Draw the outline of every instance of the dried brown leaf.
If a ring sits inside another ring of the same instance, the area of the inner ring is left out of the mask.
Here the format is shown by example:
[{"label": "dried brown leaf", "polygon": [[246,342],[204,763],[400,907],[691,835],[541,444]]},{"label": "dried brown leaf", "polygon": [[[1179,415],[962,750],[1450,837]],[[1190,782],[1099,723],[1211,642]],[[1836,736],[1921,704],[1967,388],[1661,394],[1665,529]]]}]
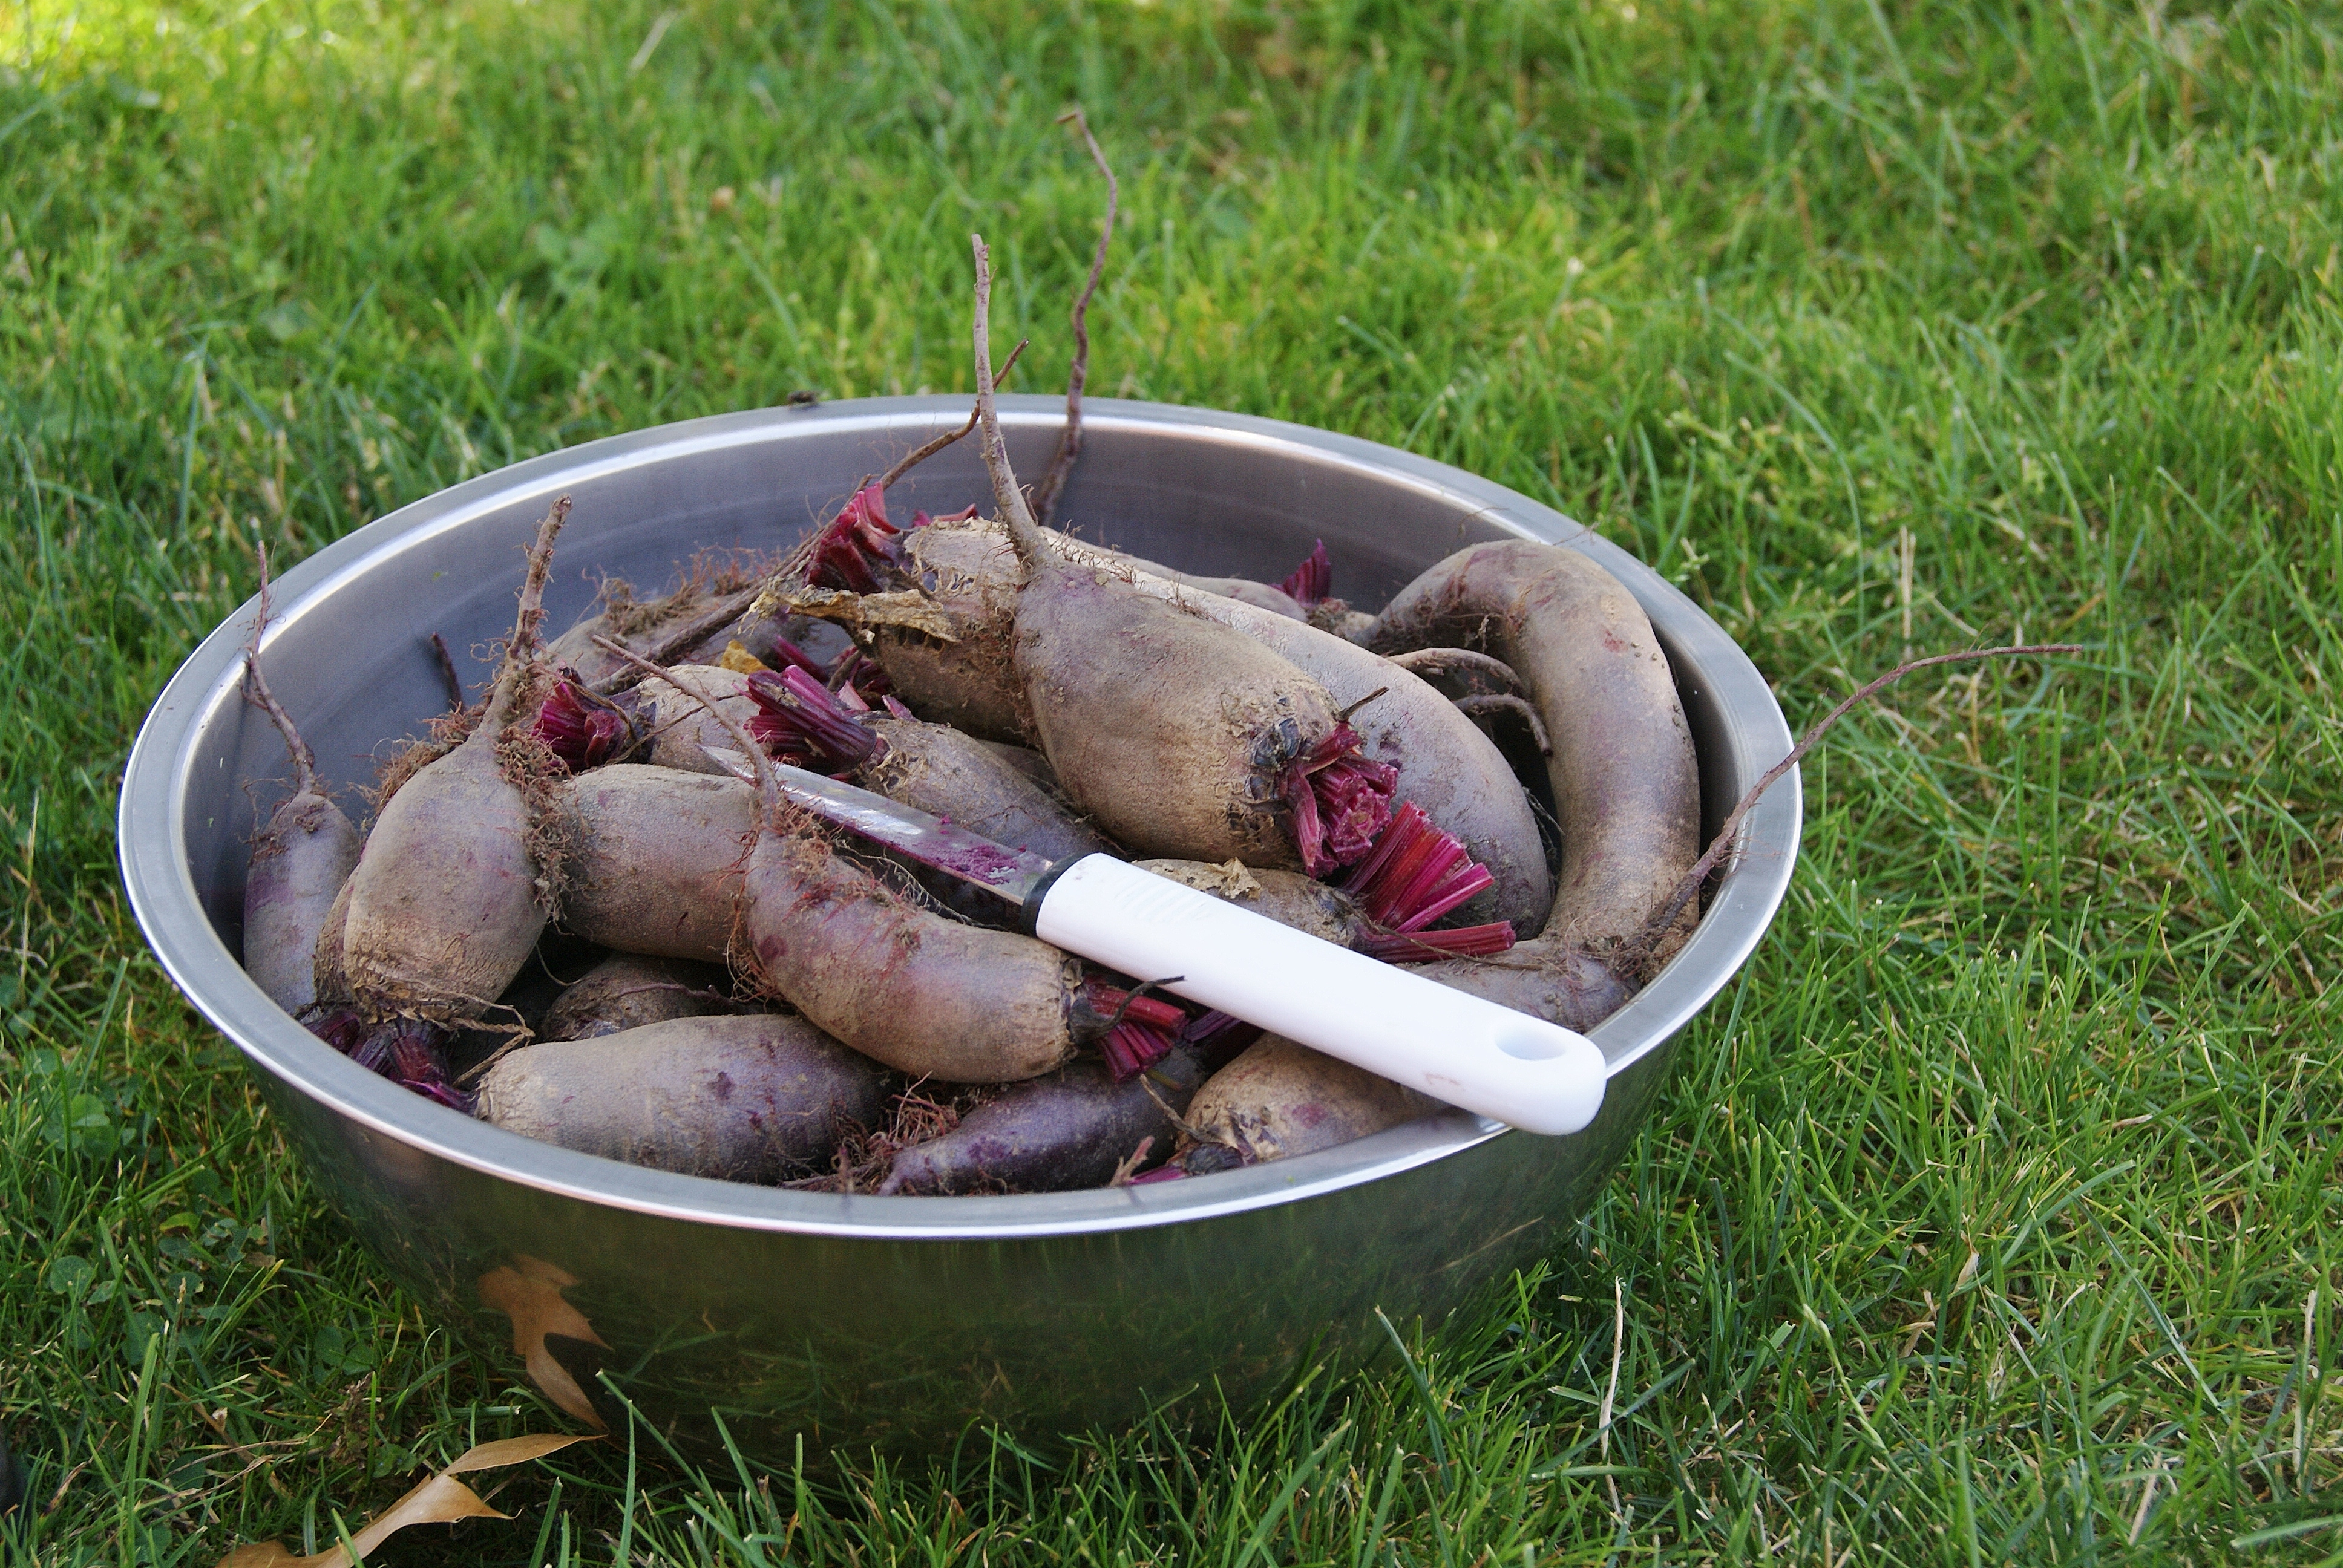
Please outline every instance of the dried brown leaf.
[{"label": "dried brown leaf", "polygon": [[[412,1523],[451,1523],[469,1518],[509,1519],[488,1506],[468,1486],[454,1479],[455,1475],[501,1467],[539,1458],[578,1442],[595,1440],[589,1435],[535,1434],[478,1444],[401,1496],[391,1507],[348,1539],[360,1559],[371,1554],[390,1535]],[[298,1555],[277,1542],[239,1546],[222,1559],[217,1568],[346,1568],[353,1562],[340,1543],[313,1555]]]}]

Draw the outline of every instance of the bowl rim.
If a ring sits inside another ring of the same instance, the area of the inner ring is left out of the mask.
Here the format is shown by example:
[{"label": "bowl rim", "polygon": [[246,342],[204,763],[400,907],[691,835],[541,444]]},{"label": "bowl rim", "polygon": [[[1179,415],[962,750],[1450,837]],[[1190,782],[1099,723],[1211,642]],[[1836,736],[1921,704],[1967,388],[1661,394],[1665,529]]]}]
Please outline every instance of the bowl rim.
[{"label": "bowl rim", "polygon": [[[195,765],[188,742],[222,702],[235,700],[256,601],[248,600],[198,644],[156,699],[126,760],[116,816],[120,866],[134,916],[174,985],[261,1070],[345,1120],[421,1154],[557,1197],[656,1216],[737,1228],[861,1241],[1011,1241],[1145,1229],[1242,1214],[1341,1191],[1462,1153],[1497,1138],[1533,1136],[1456,1110],[1312,1154],[1192,1181],[1060,1193],[938,1199],[824,1193],[754,1186],[640,1168],[526,1139],[419,1098],[324,1047],[259,990],[209,922],[191,871],[183,805]],[[1521,538],[1581,549],[1621,578],[1680,658],[1694,661],[1716,705],[1741,777],[1751,778],[1789,750],[1790,732],[1766,682],[1739,647],[1690,598],[1628,553],[1551,507],[1453,467],[1357,437],[1262,417],[1122,399],[1085,399],[1085,432],[1162,432],[1367,476],[1416,493]],[[817,429],[887,440],[915,440],[965,418],[965,396],[860,399],[713,416],[621,434],[524,460],[412,502],[319,549],[272,584],[272,618],[262,648],[350,579],[491,511],[538,504],[602,476]],[[1795,769],[1747,816],[1740,844],[1695,934],[1647,987],[1590,1033],[1615,1076],[1664,1045],[1739,972],[1785,896],[1799,840],[1804,803]],[[1003,395],[1000,417],[1009,427],[1057,427],[1063,414],[1056,397]]]}]

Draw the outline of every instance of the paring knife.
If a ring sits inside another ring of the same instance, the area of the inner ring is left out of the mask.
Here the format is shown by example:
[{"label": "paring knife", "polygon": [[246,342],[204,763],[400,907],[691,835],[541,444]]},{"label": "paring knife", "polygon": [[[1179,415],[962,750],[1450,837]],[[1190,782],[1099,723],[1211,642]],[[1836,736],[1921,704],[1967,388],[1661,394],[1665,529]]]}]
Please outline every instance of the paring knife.
[{"label": "paring knife", "polygon": [[[1101,853],[1055,862],[996,842],[859,787],[775,762],[775,779],[787,799],[834,824],[1018,906],[1021,929],[1043,941],[1463,1109],[1537,1134],[1569,1134],[1585,1128],[1602,1105],[1606,1077],[1604,1055],[1585,1036],[1313,937]],[[753,780],[753,764],[736,749],[703,749],[728,771]]]}]

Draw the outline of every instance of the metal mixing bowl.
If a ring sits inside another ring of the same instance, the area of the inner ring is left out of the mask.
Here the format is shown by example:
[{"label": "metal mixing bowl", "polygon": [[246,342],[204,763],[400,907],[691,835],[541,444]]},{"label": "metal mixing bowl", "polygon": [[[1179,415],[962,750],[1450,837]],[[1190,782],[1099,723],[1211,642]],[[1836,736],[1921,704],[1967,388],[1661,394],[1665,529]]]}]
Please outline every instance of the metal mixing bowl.
[{"label": "metal mixing bowl", "polygon": [[[1785,894],[1800,831],[1800,789],[1786,778],[1749,818],[1746,845],[1690,942],[1652,985],[1594,1032],[1612,1073],[1601,1117],[1578,1136],[1544,1140],[1454,1111],[1304,1158],[1168,1184],[1020,1197],[880,1198],[776,1191],[641,1170],[525,1140],[437,1106],[353,1065],[277,1010],[238,966],[241,892],[256,809],[245,783],[287,773],[280,740],[237,690],[250,605],[199,646],[156,702],[129,759],[120,804],[120,858],[135,913],[170,978],[250,1060],[282,1130],[331,1202],[437,1322],[499,1355],[509,1346],[547,1394],[583,1417],[603,1375],[643,1412],[690,1442],[717,1410],[752,1451],[940,1448],[980,1421],[1039,1439],[1131,1418],[1150,1402],[1214,1386],[1242,1408],[1314,1358],[1353,1365],[1382,1338],[1372,1313],[1437,1316],[1483,1280],[1547,1251],[1592,1200],[1659,1090],[1675,1037],[1750,954]],[[584,611],[603,572],[653,588],[699,548],[783,545],[913,443],[965,417],[965,398],[921,397],[750,412],[645,430],[529,460],[414,503],[317,553],[277,583],[264,655],[273,685],[337,784],[363,782],[390,739],[418,732],[446,701],[427,639],[436,631],[483,678],[482,654],[509,625],[523,544],[554,497],[575,497],[548,603],[552,628]],[[1690,599],[1632,558],[1542,504],[1452,467],[1360,440],[1254,417],[1096,399],[1061,517],[1087,536],[1188,569],[1276,579],[1322,537],[1342,596],[1367,608],[1463,543],[1521,536],[1584,549],[1624,580],[1645,608],[1673,663],[1698,750],[1709,829],[1791,739],[1758,670]],[[990,501],[971,439],[926,464],[889,498],[898,516]],[[1003,398],[1002,421],[1020,472],[1038,477],[1061,428],[1055,398]]]}]

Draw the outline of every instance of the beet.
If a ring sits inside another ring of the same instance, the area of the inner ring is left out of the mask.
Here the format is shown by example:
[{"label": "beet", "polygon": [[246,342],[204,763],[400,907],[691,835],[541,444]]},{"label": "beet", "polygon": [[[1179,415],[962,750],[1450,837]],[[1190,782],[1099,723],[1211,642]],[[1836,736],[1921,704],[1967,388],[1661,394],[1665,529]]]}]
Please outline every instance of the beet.
[{"label": "beet", "polygon": [[769,1184],[824,1165],[850,1125],[875,1120],[885,1106],[888,1084],[882,1070],[799,1019],[770,1014],[670,1020],[585,1040],[544,1042],[512,1051],[489,1069],[478,1090],[478,1115],[510,1131],[590,1154],[683,1173]]},{"label": "beet", "polygon": [[1172,1168],[1192,1175],[1303,1154],[1343,1143],[1444,1110],[1438,1102],[1378,1076],[1272,1034],[1261,1039],[1202,1084],[1187,1110],[1191,1138],[1172,1162]]},{"label": "beet", "polygon": [[280,732],[297,772],[296,792],[277,807],[253,840],[244,902],[244,963],[252,979],[287,1012],[297,1014],[318,1000],[315,962],[317,942],[359,858],[361,840],[357,830],[327,792],[308,746],[270,691],[257,659],[257,640],[267,612],[265,579],[252,648],[246,653],[246,696],[266,713]]},{"label": "beet", "polygon": [[730,777],[634,765],[598,769],[558,786],[548,814],[558,824],[567,859],[562,927],[588,940],[626,952],[722,962],[735,931],[748,846],[757,831],[759,807],[755,787]]},{"label": "beet", "polygon": [[[1424,972],[1448,984],[1583,1031],[1617,1008],[1644,980],[1642,960],[1614,974],[1605,959],[1644,938],[1645,925],[1677,888],[1700,850],[1700,790],[1696,759],[1667,660],[1644,612],[1626,588],[1588,557],[1569,548],[1517,540],[1473,546],[1438,563],[1402,591],[1380,617],[1373,645],[1389,653],[1426,647],[1461,648],[1493,657],[1516,675],[1552,741],[1548,765],[1564,848],[1554,906],[1540,938],[1496,959],[1441,964]],[[1658,954],[1661,960],[1681,941],[1684,923]]]},{"label": "beet", "polygon": [[539,1040],[559,1041],[598,1038],[669,1020],[731,1012],[729,976],[716,966],[618,952],[604,960],[558,995],[546,1010],[538,1030]]},{"label": "beet", "polygon": [[1013,1086],[962,1116],[954,1130],[898,1152],[880,1195],[936,1195],[973,1192],[1051,1191],[1104,1185],[1151,1138],[1153,1155],[1168,1155],[1177,1130],[1174,1119],[1194,1096],[1202,1073],[1194,1051],[1180,1047],[1145,1072],[1119,1081],[1101,1062],[1082,1061]]}]

